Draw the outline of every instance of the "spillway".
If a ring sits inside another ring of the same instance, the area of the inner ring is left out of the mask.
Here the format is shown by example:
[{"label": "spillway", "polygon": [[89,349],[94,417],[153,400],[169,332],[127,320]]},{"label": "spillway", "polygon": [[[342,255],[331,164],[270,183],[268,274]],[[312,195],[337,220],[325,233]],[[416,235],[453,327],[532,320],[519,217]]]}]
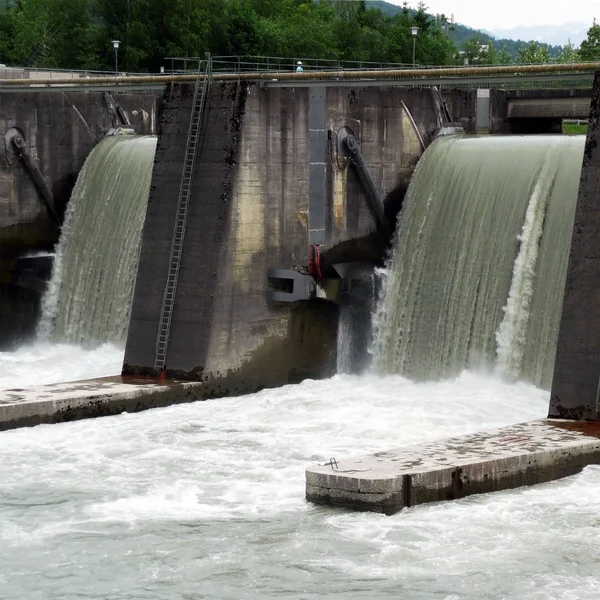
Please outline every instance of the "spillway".
[{"label": "spillway", "polygon": [[373,366],[379,373],[399,373],[415,379],[431,379],[455,375],[464,369],[495,371],[510,379],[522,379],[547,388],[551,382],[572,227],[585,139],[576,136],[484,137],[457,136],[439,139],[427,149],[416,169],[398,223],[396,243],[386,271],[385,293],[374,319]]},{"label": "spillway", "polygon": [[38,330],[39,338],[43,340],[93,346],[106,342],[124,345],[128,324],[131,301],[139,256],[141,233],[146,211],[156,144],[156,136],[114,136],[103,139],[89,155],[79,176],[69,204],[56,254],[52,277],[43,300],[42,315]]}]

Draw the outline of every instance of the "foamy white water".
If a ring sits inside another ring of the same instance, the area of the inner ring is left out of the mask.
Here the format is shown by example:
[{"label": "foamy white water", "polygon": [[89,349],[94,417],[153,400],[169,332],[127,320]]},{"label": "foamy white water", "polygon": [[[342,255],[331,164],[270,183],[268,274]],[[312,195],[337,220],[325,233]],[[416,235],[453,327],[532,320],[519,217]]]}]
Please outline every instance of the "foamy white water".
[{"label": "foamy white water", "polygon": [[518,378],[522,374],[524,353],[527,345],[527,326],[530,315],[530,306],[533,293],[540,242],[547,213],[547,209],[556,176],[554,162],[550,159],[556,152],[556,144],[550,144],[545,159],[529,201],[522,230],[518,238],[520,245],[519,251],[514,263],[512,279],[506,304],[503,308],[504,317],[495,335],[497,347],[496,369],[506,377]]},{"label": "foamy white water", "polygon": [[53,344],[41,342],[33,345],[24,346],[15,351],[7,352],[0,352],[0,390],[30,385],[40,385],[98,377],[118,375],[121,373],[124,350],[112,344],[104,344],[93,349],[85,349],[77,346],[66,344]]},{"label": "foamy white water", "polygon": [[[465,372],[457,379],[439,383],[415,383],[397,376],[383,378],[343,376],[265,391],[249,396],[189,404],[128,415],[0,433],[0,599],[126,599],[237,598],[465,599],[597,599],[600,552],[600,469],[591,466],[580,475],[547,485],[409,509],[392,517],[316,507],[304,501],[304,468],[310,464],[544,416],[547,408],[547,393],[525,384],[511,384]],[[121,361],[121,350],[114,350],[112,359]],[[47,375],[53,379],[61,367],[54,367]],[[71,371],[78,355],[68,357]]]}]

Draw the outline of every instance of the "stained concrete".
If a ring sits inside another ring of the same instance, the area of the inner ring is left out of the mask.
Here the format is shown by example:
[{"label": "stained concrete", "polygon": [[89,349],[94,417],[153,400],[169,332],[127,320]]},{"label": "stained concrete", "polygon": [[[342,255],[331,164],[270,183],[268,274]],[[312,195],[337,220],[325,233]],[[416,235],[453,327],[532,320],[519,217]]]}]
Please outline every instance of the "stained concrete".
[{"label": "stained concrete", "polygon": [[574,220],[555,364],[549,413],[549,417],[596,420],[600,420],[599,394],[600,364],[600,265],[600,72],[596,72],[579,190]]},{"label": "stained concrete", "polygon": [[200,385],[196,383],[171,382],[163,384],[141,379],[113,377],[11,389],[0,391],[0,431],[22,427],[48,423],[57,423],[118,414],[124,412],[137,412],[145,409],[202,399],[203,393]]},{"label": "stained concrete", "polygon": [[[431,90],[378,88],[358,89],[339,87],[317,93],[309,87],[288,88],[264,87],[250,82],[212,83],[207,97],[201,146],[198,151],[166,363],[168,377],[202,381],[216,396],[250,392],[265,387],[330,375],[335,372],[338,306],[321,300],[291,304],[267,302],[267,269],[305,269],[309,262],[310,228],[318,228],[324,274],[332,276],[332,263],[356,261],[382,262],[389,241],[381,237],[358,178],[337,155],[335,135],[343,125],[351,127],[359,139],[364,157],[380,195],[387,200],[393,220],[423,147],[401,103],[406,102],[422,138],[429,141],[439,124]],[[156,341],[166,279],[193,92],[191,84],[168,85],[160,110],[159,137],[123,369],[125,375],[157,375],[154,369]],[[446,98],[458,120],[474,127],[474,93],[452,90]],[[311,180],[310,170],[317,165],[320,177]],[[311,199],[311,182],[319,197]]]},{"label": "stained concrete", "polygon": [[600,430],[597,425],[549,419],[529,422],[484,432],[381,452],[371,455],[331,462],[306,469],[306,497],[311,502],[353,509],[393,514],[405,508],[431,502],[460,498],[475,494],[504,490],[550,481],[577,473],[586,465],[600,463]]},{"label": "stained concrete", "polygon": [[[207,97],[202,139],[197,158],[167,356],[167,374],[172,377],[203,381],[214,397],[239,394],[334,372],[337,307],[324,302],[269,307],[266,301],[267,267],[302,263],[306,254],[306,227],[308,160],[306,115],[307,90],[286,92],[288,102],[283,107],[277,95],[265,103],[264,89],[245,83],[213,84]],[[124,375],[155,375],[154,366],[156,339],[167,273],[193,90],[191,85],[174,85],[169,88],[162,103],[158,143],[125,356]]]}]

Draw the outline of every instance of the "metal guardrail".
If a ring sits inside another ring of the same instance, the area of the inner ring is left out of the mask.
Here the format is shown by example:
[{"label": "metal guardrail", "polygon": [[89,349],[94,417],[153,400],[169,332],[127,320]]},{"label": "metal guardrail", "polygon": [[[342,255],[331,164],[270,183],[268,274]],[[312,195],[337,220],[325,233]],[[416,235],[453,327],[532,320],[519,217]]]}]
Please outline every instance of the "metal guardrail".
[{"label": "metal guardrail", "polygon": [[[516,70],[531,67],[535,68],[560,65],[562,63],[549,63],[545,65],[535,64],[521,64],[499,65],[484,64],[472,65],[447,65],[421,64],[386,62],[360,61],[348,61],[329,59],[297,57],[299,58],[256,56],[215,56],[211,58],[214,71],[243,74],[255,72],[296,72],[297,62],[301,60],[303,72],[326,71],[376,71],[399,70],[424,70],[451,69],[459,71],[465,69],[475,69],[504,68]],[[175,74],[183,74],[197,71],[199,64],[206,58],[198,57],[166,57],[164,61],[170,61],[172,68],[164,73]],[[564,66],[588,64],[595,65],[594,61],[587,63],[569,63]]]},{"label": "metal guardrail", "polygon": [[[310,71],[361,70],[397,69],[412,68],[412,64],[388,62],[359,61],[348,61],[329,59],[300,57],[296,58],[284,57],[250,56],[235,56],[215,56],[211,58],[214,72],[242,73],[259,72],[296,72],[298,61],[302,62],[303,71]],[[206,59],[201,57],[166,57],[165,61],[170,62],[170,69],[168,73],[174,74],[192,72],[197,71],[199,63]]]}]

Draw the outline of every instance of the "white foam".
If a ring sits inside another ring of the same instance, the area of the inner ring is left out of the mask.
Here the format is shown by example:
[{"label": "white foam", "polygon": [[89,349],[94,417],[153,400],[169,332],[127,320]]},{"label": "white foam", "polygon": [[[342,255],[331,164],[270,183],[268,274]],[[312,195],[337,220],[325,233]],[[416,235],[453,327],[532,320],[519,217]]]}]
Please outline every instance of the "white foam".
[{"label": "white foam", "polygon": [[118,375],[121,371],[124,350],[112,344],[105,344],[93,349],[84,349],[77,346],[65,344],[53,344],[41,342],[32,345],[24,346],[15,351],[7,352],[0,352],[0,390],[30,385],[40,385],[98,377]]},{"label": "white foam", "polygon": [[544,163],[540,171],[528,205],[522,231],[519,237],[520,248],[514,263],[512,280],[506,305],[503,307],[504,317],[496,332],[497,352],[496,368],[502,374],[508,377],[517,378],[521,375],[523,359],[526,343],[527,324],[530,316],[530,305],[533,292],[540,244],[546,212],[556,175],[554,163],[551,159],[554,153],[555,145],[550,145]]}]

